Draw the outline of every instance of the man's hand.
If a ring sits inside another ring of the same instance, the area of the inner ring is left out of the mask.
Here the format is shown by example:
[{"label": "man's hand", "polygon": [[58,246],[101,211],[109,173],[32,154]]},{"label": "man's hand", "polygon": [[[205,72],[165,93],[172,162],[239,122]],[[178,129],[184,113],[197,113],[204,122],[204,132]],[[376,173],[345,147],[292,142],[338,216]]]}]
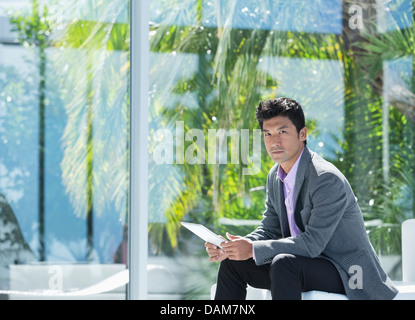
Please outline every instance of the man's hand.
[{"label": "man's hand", "polygon": [[238,236],[234,236],[226,232],[226,235],[230,241],[222,244],[222,247],[229,259],[234,260],[246,260],[253,257],[253,248],[252,241],[246,238]]},{"label": "man's hand", "polygon": [[[218,262],[227,259],[228,257],[226,253],[223,249],[217,247],[216,245],[206,242],[205,245],[207,251],[210,258],[209,261],[212,262]],[[223,245],[227,240],[221,236],[221,237],[224,241],[225,242],[221,244]]]},{"label": "man's hand", "polygon": [[230,241],[228,241],[222,237],[224,241],[221,245],[223,249],[219,248],[211,243],[206,242],[205,245],[207,251],[210,258],[209,261],[214,262],[222,261],[228,258],[232,260],[246,260],[253,257],[253,248],[252,241],[246,238],[238,236],[234,236],[226,232],[226,235]]}]

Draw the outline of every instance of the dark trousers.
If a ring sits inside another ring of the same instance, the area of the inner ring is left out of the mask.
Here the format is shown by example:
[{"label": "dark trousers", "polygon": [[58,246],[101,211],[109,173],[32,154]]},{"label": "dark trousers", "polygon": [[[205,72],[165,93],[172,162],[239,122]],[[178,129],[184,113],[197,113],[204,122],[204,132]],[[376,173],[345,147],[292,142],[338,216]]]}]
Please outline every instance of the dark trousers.
[{"label": "dark trousers", "polygon": [[246,291],[247,285],[258,288],[271,289],[272,300],[301,300],[301,293],[306,291],[315,290],[337,293],[345,293],[344,287],[338,272],[332,263],[327,260],[320,258],[310,258],[288,254],[280,254],[273,258],[272,263],[259,266],[256,265],[253,259],[238,261],[227,259],[221,262],[218,273],[217,286],[215,300],[244,300],[246,297]]}]

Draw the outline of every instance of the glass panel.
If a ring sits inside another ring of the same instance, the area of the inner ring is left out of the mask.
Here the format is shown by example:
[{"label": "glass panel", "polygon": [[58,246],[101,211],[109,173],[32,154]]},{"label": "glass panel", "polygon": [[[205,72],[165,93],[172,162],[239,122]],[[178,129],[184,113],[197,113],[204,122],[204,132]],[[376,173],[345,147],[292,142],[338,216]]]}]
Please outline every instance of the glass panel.
[{"label": "glass panel", "polygon": [[[150,2],[150,39],[151,43],[150,96],[149,238],[150,242],[149,298],[209,298],[211,285],[216,281],[217,264],[209,263],[202,241],[180,227],[180,220],[202,223],[219,233],[229,232],[244,235],[256,227],[264,209],[266,175],[273,164],[261,142],[256,141],[258,126],[255,119],[255,108],[259,101],[273,97],[288,96],[299,101],[305,110],[309,134],[308,146],[338,167],[350,181],[363,212],[369,236],[385,269],[394,280],[401,280],[401,264],[400,225],[404,220],[415,216],[414,117],[413,1],[403,0],[391,2],[327,1],[229,1],[162,0]],[[220,145],[220,135],[226,136]]]},{"label": "glass panel", "polygon": [[0,7],[0,231],[0,292],[6,298],[72,298],[125,299],[128,279],[127,260],[127,240],[129,149],[129,0],[106,1],[41,0],[0,0]]}]

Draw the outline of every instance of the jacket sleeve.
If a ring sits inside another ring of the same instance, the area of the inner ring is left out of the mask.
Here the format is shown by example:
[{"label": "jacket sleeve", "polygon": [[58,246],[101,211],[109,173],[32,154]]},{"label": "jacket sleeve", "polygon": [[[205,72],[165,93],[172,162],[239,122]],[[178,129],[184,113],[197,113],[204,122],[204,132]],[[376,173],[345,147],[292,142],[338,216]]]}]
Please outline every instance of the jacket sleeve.
[{"label": "jacket sleeve", "polygon": [[332,237],[339,222],[344,215],[346,209],[347,195],[345,184],[342,178],[330,172],[327,172],[317,176],[308,190],[312,207],[309,221],[305,226],[305,231],[301,234],[294,238],[291,237],[275,240],[270,239],[261,241],[257,241],[253,243],[257,266],[267,263],[270,263],[277,254],[286,253],[314,258],[320,255]]},{"label": "jacket sleeve", "polygon": [[272,179],[275,179],[275,172],[277,167],[273,167],[268,174],[266,188],[265,212],[263,212],[261,224],[257,228],[256,230],[249,234],[245,236],[245,237],[254,241],[260,240],[275,239],[280,239],[282,236],[279,215],[273,204],[275,195],[273,188],[273,183]]}]

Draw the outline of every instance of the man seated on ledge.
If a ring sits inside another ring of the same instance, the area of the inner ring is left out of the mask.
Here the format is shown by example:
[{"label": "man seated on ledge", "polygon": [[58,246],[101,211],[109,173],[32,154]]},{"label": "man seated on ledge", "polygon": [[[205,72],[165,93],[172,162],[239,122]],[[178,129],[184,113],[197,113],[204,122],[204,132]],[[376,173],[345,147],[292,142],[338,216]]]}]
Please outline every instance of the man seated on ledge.
[{"label": "man seated on ledge", "polygon": [[243,237],[227,234],[228,241],[222,244],[223,250],[209,243],[204,243],[211,261],[220,261],[215,299],[220,300],[241,300],[246,298],[247,285],[258,288],[270,289],[273,300],[301,299],[301,292],[315,290],[346,294],[349,299],[393,299],[397,293],[397,289],[382,268],[366,233],[362,214],[350,185],[342,173],[334,166],[309,149],[306,145],[307,132],[304,115],[301,105],[293,99],[279,98],[260,102],[256,110],[256,116],[262,131],[267,152],[276,164],[270,169],[267,180],[265,209],[262,221],[255,231]]}]

